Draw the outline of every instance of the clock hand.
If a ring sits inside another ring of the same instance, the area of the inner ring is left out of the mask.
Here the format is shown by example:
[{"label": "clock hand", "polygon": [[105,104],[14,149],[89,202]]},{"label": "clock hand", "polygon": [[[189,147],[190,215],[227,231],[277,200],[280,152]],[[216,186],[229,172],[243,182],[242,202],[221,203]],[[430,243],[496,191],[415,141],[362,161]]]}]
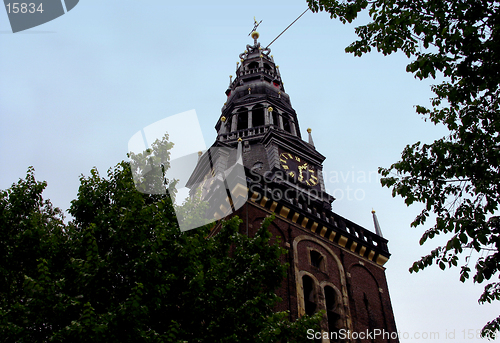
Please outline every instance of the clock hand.
[{"label": "clock hand", "polygon": [[304,169],[308,167],[307,163],[302,164],[304,165],[298,166],[299,173],[300,171],[298,179],[300,181],[302,181],[304,178],[302,173]]}]

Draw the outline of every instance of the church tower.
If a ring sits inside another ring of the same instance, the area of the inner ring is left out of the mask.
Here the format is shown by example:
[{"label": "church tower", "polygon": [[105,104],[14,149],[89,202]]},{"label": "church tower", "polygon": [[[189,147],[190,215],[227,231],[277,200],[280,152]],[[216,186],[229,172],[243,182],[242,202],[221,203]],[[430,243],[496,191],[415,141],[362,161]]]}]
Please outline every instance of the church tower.
[{"label": "church tower", "polygon": [[[257,40],[259,36],[257,32],[252,32],[253,45],[248,45],[240,57],[234,80],[231,76],[226,92],[227,100],[216,124],[217,138],[210,150],[199,157],[199,163],[187,185],[201,185],[202,195],[210,205],[209,212],[220,219],[231,213],[242,218],[244,232],[251,235],[257,230],[265,217],[274,214],[276,218],[269,229],[288,253],[283,256],[283,262],[289,262],[289,270],[278,295],[283,299],[276,310],[289,310],[291,320],[323,309],[326,313],[321,326],[322,332],[352,334],[344,339],[323,339],[322,342],[397,342],[396,328],[387,285],[384,266],[390,255],[374,213],[374,231],[368,230],[333,212],[330,207],[335,198],[326,193],[322,170],[325,157],[315,148],[310,129],[306,140],[302,139],[297,115],[285,90],[279,69],[268,48],[263,48]],[[222,183],[204,181],[221,173],[227,176],[232,173],[232,166],[238,163],[243,164],[245,175],[228,178]],[[223,197],[224,202],[211,200]]]}]

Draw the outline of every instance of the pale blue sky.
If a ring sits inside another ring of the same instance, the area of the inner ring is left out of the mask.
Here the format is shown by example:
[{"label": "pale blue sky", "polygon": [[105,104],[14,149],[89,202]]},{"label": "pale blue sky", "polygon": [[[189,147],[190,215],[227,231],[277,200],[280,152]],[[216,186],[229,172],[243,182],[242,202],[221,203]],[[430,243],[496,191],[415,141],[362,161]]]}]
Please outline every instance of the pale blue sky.
[{"label": "pale blue sky", "polygon": [[[253,26],[253,17],[263,21],[259,28],[261,44],[266,45],[307,8],[305,0],[262,1],[193,1],[186,5],[165,1],[108,1],[82,0],[71,12],[51,22],[24,32],[12,34],[5,11],[0,10],[0,157],[2,161],[0,188],[5,189],[25,175],[28,166],[33,165],[38,179],[49,181],[45,196],[65,210],[77,193],[79,175],[97,166],[101,174],[126,157],[128,141],[135,132],[165,117],[193,109],[197,112],[207,146],[211,145],[215,137],[214,127],[226,97],[224,92],[235,69],[238,56],[252,40],[247,36]],[[471,329],[474,333],[498,314],[498,306],[480,306],[476,303],[483,287],[459,283],[458,270],[443,272],[435,268],[412,276],[407,272],[412,262],[434,247],[434,242],[419,248],[418,241],[423,229],[410,229],[409,224],[419,210],[418,206],[407,208],[400,199],[393,199],[389,190],[381,188],[375,173],[379,166],[387,166],[397,161],[404,146],[420,140],[428,143],[446,133],[443,129],[424,122],[414,111],[414,104],[426,105],[430,97],[429,82],[418,81],[404,71],[408,60],[401,54],[388,57],[373,53],[358,59],[344,52],[344,48],[355,39],[354,25],[343,25],[326,15],[308,12],[270,47],[280,69],[286,90],[298,115],[302,136],[307,137],[306,128],[311,127],[316,148],[326,157],[324,171],[327,187],[338,199],[333,204],[334,211],[373,231],[371,209],[375,209],[392,256],[386,265],[388,282],[398,329],[413,338],[401,342],[430,342],[434,340],[415,339],[414,333],[439,332],[441,342],[454,330],[456,339],[447,338],[448,342],[474,342],[479,340],[466,338]]]}]

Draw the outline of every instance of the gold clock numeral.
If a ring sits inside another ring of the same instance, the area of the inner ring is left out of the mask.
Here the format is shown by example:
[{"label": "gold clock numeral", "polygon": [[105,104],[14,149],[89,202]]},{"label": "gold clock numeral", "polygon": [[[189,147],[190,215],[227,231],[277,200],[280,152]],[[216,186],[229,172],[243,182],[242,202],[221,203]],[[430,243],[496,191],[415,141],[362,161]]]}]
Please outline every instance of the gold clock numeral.
[{"label": "gold clock numeral", "polygon": [[318,179],[315,174],[314,166],[310,165],[305,161],[298,156],[286,152],[282,152],[279,156],[279,159],[281,167],[286,173],[290,177],[297,181],[307,185],[308,186],[314,186],[318,184]]}]

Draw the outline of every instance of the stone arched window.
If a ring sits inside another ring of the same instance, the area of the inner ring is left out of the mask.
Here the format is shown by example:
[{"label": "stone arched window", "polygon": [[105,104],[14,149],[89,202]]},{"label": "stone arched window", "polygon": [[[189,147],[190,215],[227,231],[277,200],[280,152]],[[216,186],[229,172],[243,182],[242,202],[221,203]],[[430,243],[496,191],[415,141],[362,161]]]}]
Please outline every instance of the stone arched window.
[{"label": "stone arched window", "polygon": [[252,127],[262,126],[265,125],[264,109],[263,105],[259,104],[258,104],[254,106],[252,110]]},{"label": "stone arched window", "polygon": [[308,315],[313,315],[316,311],[318,307],[317,302],[317,297],[316,286],[313,279],[309,275],[304,275],[302,278],[304,297],[304,301],[305,313]]},{"label": "stone arched window", "polygon": [[246,108],[242,108],[238,110],[237,121],[237,130],[242,130],[248,128],[248,112]]},{"label": "stone arched window", "polygon": [[[339,331],[342,327],[341,309],[339,297],[333,287],[326,285],[323,290],[324,290],[325,301],[326,313],[327,317],[328,329],[330,333],[335,333],[339,334]],[[340,342],[340,340],[335,337],[331,337],[331,342]]]}]

